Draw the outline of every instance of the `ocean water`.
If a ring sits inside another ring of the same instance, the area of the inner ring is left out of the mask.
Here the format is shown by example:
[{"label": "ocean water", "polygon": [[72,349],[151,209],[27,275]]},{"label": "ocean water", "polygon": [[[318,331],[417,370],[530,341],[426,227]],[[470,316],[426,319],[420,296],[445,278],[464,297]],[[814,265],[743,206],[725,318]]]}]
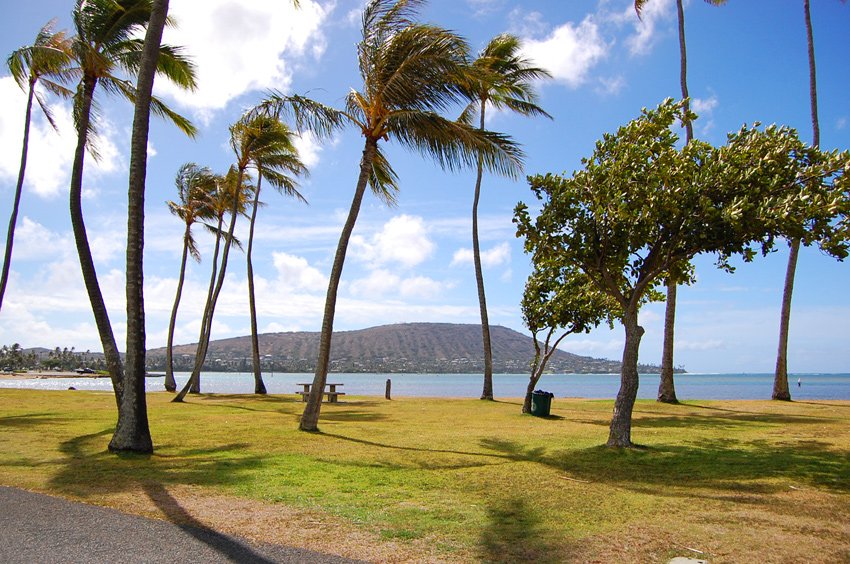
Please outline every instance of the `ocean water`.
[{"label": "ocean water", "polygon": [[[328,382],[344,384],[339,390],[351,395],[384,396],[386,379],[392,380],[392,396],[447,397],[480,397],[483,377],[479,374],[358,374],[329,374]],[[677,395],[680,400],[693,399],[770,399],[773,383],[773,374],[689,374],[676,375],[675,382]],[[536,388],[554,393],[555,397],[614,398],[619,388],[620,376],[615,374],[567,375],[543,375]],[[850,400],[850,373],[832,374],[800,373],[788,376],[792,398],[796,400],[816,399],[823,400],[837,399]],[[81,377],[16,380],[0,380],[0,387],[15,388],[63,390],[73,387],[79,390],[111,390],[110,379]],[[202,393],[248,394],[253,392],[253,375],[246,373],[209,373],[202,374],[201,389]],[[268,373],[263,376],[269,394],[292,394],[302,388],[297,384],[312,381],[313,374]],[[524,396],[529,379],[528,374],[495,374],[494,379],[494,396],[504,398],[516,398]],[[656,397],[659,380],[659,375],[641,375],[638,398],[652,399]],[[149,392],[163,391],[163,377],[146,378],[146,387]],[[179,388],[187,381],[189,373],[175,373]]]}]

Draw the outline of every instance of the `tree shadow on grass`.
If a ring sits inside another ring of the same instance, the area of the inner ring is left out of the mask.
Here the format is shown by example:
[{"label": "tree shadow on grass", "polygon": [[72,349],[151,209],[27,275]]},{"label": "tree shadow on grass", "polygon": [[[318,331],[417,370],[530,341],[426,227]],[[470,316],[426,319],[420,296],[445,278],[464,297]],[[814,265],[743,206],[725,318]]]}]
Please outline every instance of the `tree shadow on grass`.
[{"label": "tree shadow on grass", "polygon": [[731,439],[706,440],[698,444],[657,446],[641,449],[613,449],[603,446],[574,450],[548,451],[542,448],[528,448],[516,442],[499,439],[485,439],[481,441],[483,447],[520,461],[536,462],[561,470],[571,476],[593,482],[609,483],[623,487],[664,495],[672,484],[680,489],[701,488],[735,492],[759,490],[763,493],[788,489],[780,484],[767,484],[762,481],[767,478],[782,478],[839,492],[850,492],[850,452],[837,450],[827,443],[813,441],[779,444],[762,440],[742,441]]},{"label": "tree shadow on grass", "polygon": [[513,496],[496,501],[489,506],[487,512],[488,521],[480,536],[479,546],[481,562],[498,563],[533,562],[540,564],[563,562],[567,547],[558,545],[547,539],[541,525],[543,520],[538,512],[528,500],[533,500],[533,491],[524,496]]},{"label": "tree shadow on grass", "polygon": [[50,413],[33,413],[27,414],[11,416],[6,416],[0,417],[0,428],[18,428],[35,427],[50,423],[57,423],[64,420]]}]

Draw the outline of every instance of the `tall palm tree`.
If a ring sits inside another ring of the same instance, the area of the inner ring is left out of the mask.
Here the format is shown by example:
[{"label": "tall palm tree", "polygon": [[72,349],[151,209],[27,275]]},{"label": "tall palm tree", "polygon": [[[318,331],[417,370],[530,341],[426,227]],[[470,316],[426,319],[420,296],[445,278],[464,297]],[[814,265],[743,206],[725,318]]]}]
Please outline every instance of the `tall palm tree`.
[{"label": "tall palm tree", "polygon": [[166,351],[165,390],[172,392],[176,391],[176,383],[173,373],[173,339],[178,309],[183,287],[188,256],[199,262],[201,258],[191,228],[199,220],[213,217],[211,199],[216,187],[215,183],[216,179],[209,168],[201,167],[194,163],[186,163],[178,171],[175,181],[178,192],[178,202],[168,201],[167,205],[170,212],[182,220],[184,224],[183,246],[180,270],[175,298],[169,323]]},{"label": "tall palm tree", "polygon": [[36,100],[51,125],[56,128],[52,116],[43,98],[36,90],[37,83],[43,85],[47,90],[63,97],[70,97],[73,93],[62,84],[69,79],[67,70],[71,60],[69,40],[64,31],[54,32],[55,20],[50,20],[38,33],[32,45],[19,48],[9,55],[6,65],[19,86],[27,92],[27,103],[25,112],[24,129],[20,166],[7,235],[2,273],[0,275],[0,309],[5,294],[11,261],[16,223],[19,210],[26,167],[33,100]]},{"label": "tall palm tree", "polygon": [[[514,35],[502,34],[492,38],[485,48],[472,63],[476,76],[472,84],[470,95],[471,101],[461,116],[460,120],[472,124],[477,113],[479,131],[485,131],[485,112],[488,105],[500,110],[507,110],[526,116],[551,116],[537,105],[537,97],[533,87],[533,81],[551,77],[550,73],[544,69],[533,66],[532,62],[522,57],[520,40]],[[478,213],[483,172],[483,159],[479,156],[472,211],[472,228],[473,258],[480,310],[484,359],[484,379],[481,400],[493,400],[492,361],[492,352],[479,240]]]},{"label": "tall palm tree", "polygon": [[370,0],[365,6],[362,18],[362,38],[357,47],[362,90],[353,90],[347,95],[345,109],[340,111],[302,97],[274,94],[259,106],[259,110],[292,112],[299,129],[309,128],[322,135],[351,124],[364,136],[364,145],[351,206],[340,237],[330,274],[322,325],[320,344],[312,388],[299,427],[307,431],[317,431],[323,390],[327,378],[337,295],[346,253],[367,186],[381,199],[391,203],[398,189],[398,177],[378,143],[395,139],[405,146],[433,158],[443,167],[450,169],[475,165],[480,154],[485,167],[515,178],[521,169],[521,151],[507,137],[444,118],[439,113],[462,101],[464,90],[461,84],[471,81],[467,43],[454,33],[433,25],[419,23],[414,20],[423,0]]},{"label": "tall palm tree", "polygon": [[144,204],[147,157],[152,92],[163,32],[167,18],[168,0],[153,0],[138,69],[138,76],[134,104],[134,118],[131,137],[128,197],[128,215],[126,265],[126,306],[127,324],[125,365],[123,395],[119,403],[118,420],[115,431],[108,447],[111,452],[130,452],[149,453],[154,450],[148,423],[145,392],[146,356],[145,314],[143,290]]},{"label": "tall palm tree", "polygon": [[301,161],[293,141],[293,132],[276,117],[265,115],[257,115],[248,119],[247,127],[251,129],[256,139],[254,147],[250,152],[253,165],[257,173],[257,180],[251,212],[247,250],[247,275],[252,347],[252,363],[255,381],[255,394],[266,394],[266,388],[262,378],[259,351],[257,318],[254,287],[252,255],[255,224],[260,201],[261,184],[264,177],[276,189],[283,194],[294,197],[303,202],[307,202],[297,190],[297,185],[292,176],[307,175],[307,169]]},{"label": "tall palm tree", "polygon": [[[105,91],[122,95],[130,101],[135,101],[136,88],[118,73],[134,75],[140,70],[144,41],[135,37],[150,21],[152,6],[151,0],[77,0],[72,15],[77,34],[73,41],[72,49],[81,79],[74,97],[74,114],[78,138],[72,169],[69,198],[71,222],[84,281],[103,348],[106,364],[120,405],[123,392],[123,368],[99,284],[83,218],[81,197],[85,151],[94,151],[91,140],[97,129],[91,114],[97,112],[94,96],[98,84]],[[184,88],[195,88],[193,67],[177,48],[160,44],[155,71]],[[150,110],[171,120],[188,135],[195,135],[195,128],[189,121],[173,111],[155,97],[151,97]]]},{"label": "tall palm tree", "polygon": [[[207,297],[201,322],[201,327],[193,370],[188,381],[172,401],[181,403],[187,393],[200,393],[200,374],[205,361],[210,339],[214,312],[224,281],[230,248],[234,244],[241,249],[241,244],[234,235],[237,216],[245,214],[250,195],[255,189],[244,169],[240,173],[237,166],[231,166],[226,175],[217,178],[215,192],[211,200],[211,206],[216,222],[215,226],[209,225],[205,226],[216,235],[212,269]],[[223,231],[224,219],[230,214],[229,230]],[[223,249],[220,243],[224,240]]]},{"label": "tall palm tree", "polygon": [[[677,294],[677,282],[669,278],[666,283],[667,297],[665,311],[665,322],[662,354],[661,375],[657,398],[658,402],[671,403],[678,403],[675,391],[673,357],[675,317]],[[687,80],[687,59],[685,33],[685,26],[683,0],[676,0],[680,57],[680,82],[681,94],[684,101],[684,115],[688,116],[690,112],[690,101]],[[693,140],[693,127],[690,119],[684,119],[686,134],[685,145]],[[639,18],[643,7],[648,0],[634,0],[634,6]],[[708,4],[716,6],[725,4],[727,0],[703,0]]]},{"label": "tall palm tree", "polygon": [[[791,397],[788,384],[787,361],[791,306],[796,269],[801,242],[799,239],[792,239],[789,243],[789,257],[787,266],[781,307],[779,339],[772,399],[790,401]],[[810,0],[803,0],[804,16],[807,40],[807,48],[809,71],[809,84],[811,119],[813,134],[813,147],[819,147],[820,139],[818,108],[816,68],[810,5]]]}]

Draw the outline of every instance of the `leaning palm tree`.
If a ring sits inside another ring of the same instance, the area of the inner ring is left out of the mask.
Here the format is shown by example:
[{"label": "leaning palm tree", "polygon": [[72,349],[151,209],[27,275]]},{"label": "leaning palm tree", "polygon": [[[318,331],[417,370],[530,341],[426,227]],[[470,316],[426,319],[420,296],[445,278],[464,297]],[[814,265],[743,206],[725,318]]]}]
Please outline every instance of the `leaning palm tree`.
[{"label": "leaning palm tree", "polygon": [[[520,39],[507,33],[493,38],[471,65],[476,72],[470,93],[471,101],[462,114],[460,120],[472,124],[477,113],[479,130],[485,131],[485,112],[488,105],[498,110],[506,110],[526,116],[550,116],[537,103],[537,97],[532,82],[545,78],[550,78],[551,74],[544,69],[533,66],[532,62],[522,57]],[[472,210],[472,231],[473,259],[480,309],[484,362],[484,379],[481,400],[493,400],[492,354],[490,334],[479,242],[478,213],[483,172],[483,159],[479,156]]]},{"label": "leaning palm tree", "polygon": [[[96,124],[91,115],[97,115],[97,107],[94,97],[97,86],[110,93],[117,93],[135,102],[136,87],[119,74],[136,75],[140,69],[144,42],[135,35],[144,30],[150,19],[152,7],[151,0],[77,0],[72,14],[76,35],[73,40],[72,51],[81,79],[74,97],[74,115],[78,139],[72,167],[70,190],[70,216],[83,277],[103,349],[105,359],[119,403],[123,390],[123,367],[99,284],[83,218],[81,197],[85,153],[87,149],[97,155],[92,140],[96,133]],[[156,66],[157,72],[183,88],[195,88],[193,67],[177,48],[160,44]],[[155,97],[151,97],[150,110],[173,121],[180,129],[189,135],[195,135],[195,129],[189,121],[174,112]]]},{"label": "leaning palm tree", "polygon": [[[255,188],[250,182],[250,178],[244,171],[240,172],[236,166],[231,166],[226,175],[215,177],[215,191],[211,194],[210,203],[212,214],[216,221],[215,225],[204,224],[215,236],[211,276],[201,322],[201,326],[193,369],[188,381],[172,401],[181,403],[187,393],[200,393],[200,374],[206,359],[211,334],[214,312],[224,281],[230,248],[234,244],[241,249],[241,244],[234,234],[237,216],[245,214],[247,203]],[[230,219],[228,231],[223,230],[224,222],[229,213]],[[223,249],[221,243],[224,239]]]},{"label": "leaning palm tree", "polygon": [[27,103],[25,112],[24,129],[20,166],[7,235],[4,258],[0,280],[0,309],[5,294],[11,261],[16,223],[19,210],[26,167],[29,141],[29,135],[33,100],[37,101],[48,121],[55,128],[51,113],[43,98],[36,90],[36,85],[40,84],[49,91],[63,97],[70,97],[73,93],[62,84],[69,79],[67,70],[71,60],[70,53],[70,42],[64,31],[54,32],[55,20],[51,20],[39,31],[33,44],[16,50],[7,58],[7,66],[18,85],[27,92]]},{"label": "leaning palm tree", "polygon": [[257,173],[257,181],[252,205],[246,254],[247,260],[247,275],[252,347],[252,364],[255,382],[255,394],[266,394],[266,388],[262,378],[259,350],[258,329],[254,285],[252,255],[255,224],[260,201],[261,184],[264,178],[282,194],[294,197],[303,202],[307,202],[298,191],[293,176],[306,175],[308,171],[301,161],[293,141],[293,132],[276,117],[265,115],[257,115],[247,119],[246,126],[251,132],[253,148],[249,152],[253,166]]},{"label": "leaning palm tree", "polygon": [[314,380],[300,424],[301,430],[316,431],[329,362],[337,295],[346,253],[367,186],[382,200],[392,202],[398,189],[397,177],[380,145],[381,141],[395,140],[408,147],[433,158],[444,168],[455,169],[463,165],[474,166],[480,156],[485,167],[515,178],[521,169],[521,151],[505,136],[475,128],[443,117],[440,113],[463,101],[462,83],[469,83],[471,72],[467,64],[468,46],[462,38],[443,28],[413,21],[423,0],[370,0],[365,6],[362,18],[362,38],[358,45],[359,70],[363,85],[361,90],[353,90],[347,95],[345,109],[340,111],[299,96],[286,96],[274,93],[258,107],[258,111],[287,111],[292,113],[299,129],[309,128],[322,135],[351,124],[363,134],[364,145],[351,206],[342,230],[330,273]]},{"label": "leaning palm tree", "polygon": [[169,324],[166,348],[165,389],[171,392],[177,391],[173,371],[173,341],[177,315],[184,282],[187,260],[190,255],[195,261],[200,262],[200,253],[192,232],[193,225],[199,220],[212,218],[211,199],[215,189],[216,178],[208,167],[201,167],[194,163],[186,163],[179,170],[175,179],[178,195],[178,202],[168,201],[167,205],[171,213],[181,219],[184,224],[183,245],[181,263],[176,293]]},{"label": "leaning palm tree", "polygon": [[[678,403],[675,391],[673,354],[675,318],[677,295],[677,282],[669,278],[666,283],[667,298],[665,312],[665,323],[662,354],[661,374],[658,392],[657,401],[667,403]],[[684,103],[683,107],[685,116],[690,116],[690,101],[687,80],[687,59],[685,33],[685,26],[683,0],[676,0],[680,57],[680,83],[681,93]],[[690,143],[693,139],[693,129],[691,120],[686,118],[684,122],[686,135],[685,144]],[[640,18],[642,9],[648,0],[634,0],[634,8]],[[707,3],[716,6],[725,4],[727,0],[703,0]]]},{"label": "leaning palm tree", "polygon": [[[788,384],[787,361],[791,306],[796,269],[801,242],[800,239],[791,239],[789,243],[789,257],[786,272],[781,308],[779,338],[772,399],[790,401],[791,397]],[[811,118],[813,134],[813,147],[819,147],[820,137],[818,110],[816,69],[813,34],[810,5],[810,0],[803,0],[804,16],[807,40],[807,48],[809,71],[809,83]]]}]

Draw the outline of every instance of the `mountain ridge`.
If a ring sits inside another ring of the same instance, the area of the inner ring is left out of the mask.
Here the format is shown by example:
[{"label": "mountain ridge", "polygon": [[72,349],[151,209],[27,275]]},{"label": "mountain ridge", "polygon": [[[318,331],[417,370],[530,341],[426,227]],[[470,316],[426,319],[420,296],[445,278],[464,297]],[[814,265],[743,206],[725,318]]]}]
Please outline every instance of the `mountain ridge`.
[{"label": "mountain ridge", "polygon": [[[363,329],[334,332],[331,354],[330,372],[476,373],[484,371],[480,324],[418,323],[382,325]],[[314,372],[320,332],[279,332],[259,334],[260,353],[264,370],[283,372]],[[523,373],[529,370],[534,354],[533,338],[506,327],[495,325],[491,329],[494,373]],[[205,370],[247,371],[251,369],[251,346],[250,335],[210,341]],[[556,373],[618,373],[621,362],[578,355],[557,349],[550,360],[546,370]],[[174,346],[175,370],[191,370],[197,343]],[[164,369],[165,348],[148,350],[148,369]],[[659,367],[651,365],[640,365],[641,372],[658,373]]]}]

